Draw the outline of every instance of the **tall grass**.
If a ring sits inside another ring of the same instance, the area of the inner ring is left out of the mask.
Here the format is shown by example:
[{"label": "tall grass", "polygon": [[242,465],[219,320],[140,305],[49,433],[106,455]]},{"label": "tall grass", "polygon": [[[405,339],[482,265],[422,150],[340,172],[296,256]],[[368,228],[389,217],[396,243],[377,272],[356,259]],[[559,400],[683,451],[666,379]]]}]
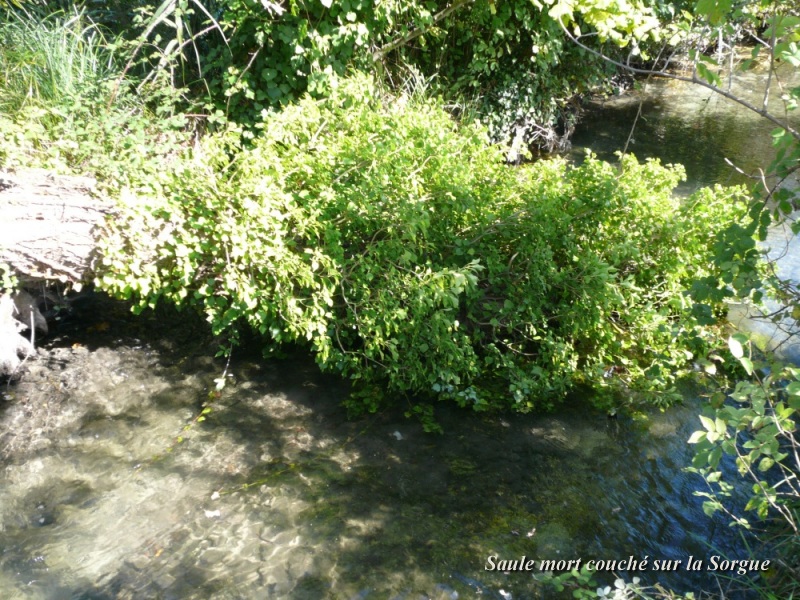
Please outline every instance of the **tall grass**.
[{"label": "tall grass", "polygon": [[31,106],[48,109],[63,106],[67,101],[88,93],[95,94],[116,72],[112,48],[96,25],[88,21],[82,12],[58,13],[41,17],[30,12],[7,10],[7,17],[0,25],[0,110],[6,114],[18,113]]},{"label": "tall grass", "polygon": [[176,109],[179,94],[164,73],[149,76],[147,87],[138,78],[125,76],[122,65],[130,64],[130,44],[118,37],[109,40],[104,34],[104,30],[87,17],[85,12],[74,9],[50,14],[44,10],[7,10],[4,21],[0,9],[0,167],[34,166],[91,174],[112,185],[120,185],[157,170],[166,155],[176,152],[187,143],[186,118]]}]

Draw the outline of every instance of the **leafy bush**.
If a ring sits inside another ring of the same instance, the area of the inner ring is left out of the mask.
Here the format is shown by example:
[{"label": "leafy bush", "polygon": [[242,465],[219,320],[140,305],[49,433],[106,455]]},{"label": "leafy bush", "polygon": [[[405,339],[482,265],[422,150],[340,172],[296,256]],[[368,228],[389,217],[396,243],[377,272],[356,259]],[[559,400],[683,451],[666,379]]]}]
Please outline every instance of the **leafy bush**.
[{"label": "leafy bush", "polygon": [[262,109],[281,107],[301,97],[307,92],[319,97],[327,94],[336,80],[352,69],[373,71],[373,51],[394,37],[432,22],[433,3],[399,1],[375,2],[368,0],[346,0],[342,2],[294,0],[288,3],[241,0],[223,0],[216,3],[220,23],[229,38],[225,44],[216,34],[204,40],[208,46],[203,58],[203,78],[207,82],[212,102],[232,120],[246,127],[256,124]]},{"label": "leafy bush", "polygon": [[683,203],[671,196],[683,170],[625,157],[619,169],[590,157],[578,168],[556,160],[521,168],[504,166],[502,148],[487,144],[485,129],[469,124],[457,125],[437,103],[417,97],[386,98],[366,78],[345,82],[323,102],[307,98],[263,120],[263,134],[245,150],[230,136],[211,136],[174,171],[151,183],[147,200],[128,202],[108,225],[100,284],[118,296],[138,298],[140,308],[164,299],[204,311],[216,334],[234,333],[245,323],[263,335],[269,350],[288,342],[308,342],[322,368],[339,372],[354,381],[352,406],[375,410],[383,396],[449,399],[478,410],[508,408],[522,411],[548,406],[578,382],[601,388],[624,386],[644,390],[666,390],[683,367],[704,350],[705,334],[696,327],[682,289],[689,279],[702,273],[714,227],[740,217],[737,190],[704,190]]},{"label": "leafy bush", "polygon": [[395,51],[382,59],[389,74],[399,64],[408,64],[428,77],[436,77],[441,91],[448,97],[478,98],[477,104],[494,140],[511,140],[517,131],[526,143],[535,141],[552,146],[555,142],[547,137],[558,119],[564,117],[567,99],[598,84],[607,74],[606,64],[567,41],[556,21],[548,15],[549,7],[526,0],[498,3],[481,0],[453,11],[448,18],[433,24],[434,15],[447,8],[447,3],[349,1],[345,2],[296,2],[285,11],[266,9],[256,3],[228,0],[222,3],[222,22],[231,33],[228,46],[213,42],[207,55],[205,75],[218,102],[222,99],[231,119],[248,125],[261,108],[286,105],[307,91],[319,97],[326,95],[337,77],[354,68],[368,72],[374,70],[374,52],[417,31],[425,31],[411,43],[398,45]]},{"label": "leafy bush", "polygon": [[[770,546],[776,558],[770,577],[765,583],[771,594],[764,590],[763,597],[795,598],[800,590],[797,574],[800,567],[800,547],[797,542],[800,531],[800,438],[798,434],[798,416],[800,412],[800,369],[775,360],[765,361],[757,357],[747,336],[738,332],[728,340],[732,358],[739,363],[749,378],[737,381],[729,396],[721,389],[713,394],[709,405],[700,417],[703,428],[693,433],[688,443],[697,444],[692,468],[687,470],[703,475],[710,491],[694,493],[706,499],[702,506],[709,516],[720,510],[731,517],[731,524],[749,529],[769,524]],[[757,517],[756,523],[733,508],[731,498],[734,487],[722,466],[724,455],[733,456],[739,477],[751,483],[752,492],[744,509]]]}]

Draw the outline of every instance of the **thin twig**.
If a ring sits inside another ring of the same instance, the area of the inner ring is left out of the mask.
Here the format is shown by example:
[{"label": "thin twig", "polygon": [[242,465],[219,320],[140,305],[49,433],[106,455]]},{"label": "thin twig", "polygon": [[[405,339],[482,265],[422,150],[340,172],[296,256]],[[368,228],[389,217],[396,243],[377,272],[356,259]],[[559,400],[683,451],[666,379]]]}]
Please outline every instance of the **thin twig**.
[{"label": "thin twig", "polygon": [[770,55],[770,66],[769,66],[767,82],[765,88],[764,97],[762,105],[762,109],[766,111],[768,107],[769,94],[774,67],[775,56],[776,30],[776,18],[775,9],[773,9],[772,19],[771,36],[769,45]]}]

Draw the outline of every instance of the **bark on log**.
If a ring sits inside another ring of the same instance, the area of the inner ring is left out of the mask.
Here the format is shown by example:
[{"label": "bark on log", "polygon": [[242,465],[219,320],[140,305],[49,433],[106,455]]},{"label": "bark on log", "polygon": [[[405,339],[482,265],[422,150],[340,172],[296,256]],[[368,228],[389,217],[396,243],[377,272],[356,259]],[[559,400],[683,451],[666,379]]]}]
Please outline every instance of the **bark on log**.
[{"label": "bark on log", "polygon": [[[96,248],[95,229],[112,210],[112,205],[95,194],[95,180],[85,177],[55,175],[43,170],[21,170],[16,172],[0,171],[0,262],[10,266],[21,287],[36,288],[43,282],[59,281],[77,287],[91,279]],[[0,295],[0,376],[15,376],[21,363],[20,357],[26,358],[36,353],[31,341],[20,335],[20,331],[32,329],[47,333],[47,324],[37,307],[35,299],[22,291],[15,296]]]},{"label": "bark on log", "polygon": [[111,204],[94,195],[95,181],[87,177],[55,175],[43,170],[23,170],[13,173],[0,171],[0,261],[10,265],[16,273],[23,286],[35,282],[56,280],[67,283],[78,284],[88,281],[91,277],[96,245],[93,230],[111,210]]}]

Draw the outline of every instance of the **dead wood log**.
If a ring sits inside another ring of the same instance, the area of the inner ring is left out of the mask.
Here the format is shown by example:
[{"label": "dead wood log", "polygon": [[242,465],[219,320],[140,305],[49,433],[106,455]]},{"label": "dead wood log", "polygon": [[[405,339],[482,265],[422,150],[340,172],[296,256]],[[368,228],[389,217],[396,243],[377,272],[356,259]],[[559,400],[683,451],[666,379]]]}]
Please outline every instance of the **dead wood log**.
[{"label": "dead wood log", "polygon": [[[91,280],[97,245],[94,230],[112,210],[112,204],[95,194],[95,180],[85,177],[56,175],[43,170],[21,170],[14,172],[0,171],[0,263],[10,266],[21,287],[32,289],[56,281],[68,284],[76,288]],[[13,297],[7,294],[0,297],[0,376],[13,376],[23,359],[35,353],[32,341],[19,334],[26,327],[30,334],[47,333],[47,324],[36,306],[34,298],[22,291]]]},{"label": "dead wood log", "polygon": [[14,172],[0,172],[0,261],[11,266],[23,286],[42,281],[57,281],[79,285],[91,279],[93,258],[97,250],[93,230],[112,209],[112,204],[95,194],[95,181],[87,177],[57,175],[41,170],[25,170]]}]

